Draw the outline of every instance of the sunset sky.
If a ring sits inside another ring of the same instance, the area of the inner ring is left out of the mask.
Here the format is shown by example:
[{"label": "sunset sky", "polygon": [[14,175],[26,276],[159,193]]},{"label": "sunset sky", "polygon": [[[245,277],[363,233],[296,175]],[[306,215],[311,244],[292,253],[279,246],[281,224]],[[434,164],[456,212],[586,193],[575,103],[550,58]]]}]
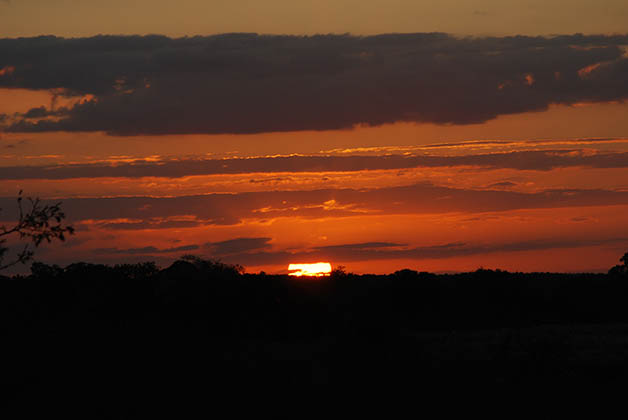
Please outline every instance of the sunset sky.
[{"label": "sunset sky", "polygon": [[176,2],[161,0],[0,0],[0,216],[8,225],[15,216],[17,192],[60,202],[77,232],[68,242],[40,248],[36,259],[62,265],[78,261],[110,263],[152,261],[164,266],[186,253],[243,265],[250,272],[287,273],[288,264],[327,261],[356,273],[386,273],[405,268],[434,272],[473,270],[481,266],[516,271],[607,271],[628,249],[628,34],[628,3],[624,0],[526,0],[513,3],[494,0],[302,0],[180,0]]}]

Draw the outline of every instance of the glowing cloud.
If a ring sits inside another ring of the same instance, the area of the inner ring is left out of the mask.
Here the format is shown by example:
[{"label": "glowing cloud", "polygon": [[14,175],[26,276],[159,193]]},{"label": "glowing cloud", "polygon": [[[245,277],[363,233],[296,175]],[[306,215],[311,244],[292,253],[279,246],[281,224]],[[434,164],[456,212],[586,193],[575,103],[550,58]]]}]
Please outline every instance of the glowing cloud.
[{"label": "glowing cloud", "polygon": [[0,76],[9,76],[13,74],[15,70],[15,67],[11,66],[6,66],[0,69]]}]

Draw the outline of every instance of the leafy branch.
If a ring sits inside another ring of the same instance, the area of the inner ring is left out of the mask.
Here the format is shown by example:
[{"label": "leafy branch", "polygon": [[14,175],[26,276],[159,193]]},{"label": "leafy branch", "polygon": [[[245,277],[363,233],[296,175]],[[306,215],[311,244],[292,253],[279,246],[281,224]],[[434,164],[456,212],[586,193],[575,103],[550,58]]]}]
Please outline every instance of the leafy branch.
[{"label": "leafy branch", "polygon": [[[12,226],[0,226],[0,270],[8,268],[14,265],[27,262],[33,258],[35,249],[44,241],[49,243],[56,239],[61,241],[65,241],[66,235],[72,235],[75,231],[73,227],[62,223],[66,216],[61,207],[61,203],[49,205],[43,205],[38,197],[34,199],[29,197],[26,199],[29,204],[29,209],[24,209],[24,198],[20,190],[17,200],[19,216],[17,223]],[[4,258],[7,254],[9,249],[3,246],[6,242],[9,235],[17,235],[21,241],[28,241],[17,254],[15,258],[6,263],[3,263]]]}]

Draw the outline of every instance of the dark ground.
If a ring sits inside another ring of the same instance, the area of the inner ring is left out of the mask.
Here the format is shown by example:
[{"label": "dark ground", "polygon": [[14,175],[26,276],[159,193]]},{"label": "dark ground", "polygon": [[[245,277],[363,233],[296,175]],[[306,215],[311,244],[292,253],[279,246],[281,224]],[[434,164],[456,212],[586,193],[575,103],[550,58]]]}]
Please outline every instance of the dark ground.
[{"label": "dark ground", "polygon": [[[287,395],[311,396],[323,392],[348,404],[350,394],[362,395],[360,408],[387,395],[410,395],[404,403],[424,404],[428,397],[482,389],[522,391],[544,394],[595,387],[627,387],[628,374],[628,278],[624,269],[609,274],[512,273],[486,270],[454,275],[436,275],[405,270],[386,276],[354,275],[336,271],[330,278],[315,279],[265,275],[242,275],[232,266],[198,259],[178,262],[161,272],[150,264],[115,266],[74,264],[64,269],[35,263],[32,276],[0,279],[0,331],[5,353],[1,379],[12,407],[20,411],[13,418],[34,418],[36,413],[78,413],[84,418],[198,417],[182,414],[185,410],[206,414],[235,397],[241,401],[230,410],[248,409],[252,398],[271,393],[276,406],[285,406]],[[545,411],[534,418],[557,418]],[[464,411],[463,407],[450,404],[446,409]],[[324,406],[329,397],[309,405]]]}]

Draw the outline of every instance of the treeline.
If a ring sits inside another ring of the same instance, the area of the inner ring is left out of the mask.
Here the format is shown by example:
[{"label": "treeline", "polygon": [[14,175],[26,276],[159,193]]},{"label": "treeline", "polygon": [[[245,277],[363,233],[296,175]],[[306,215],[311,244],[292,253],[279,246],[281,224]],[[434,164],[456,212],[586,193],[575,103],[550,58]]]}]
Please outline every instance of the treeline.
[{"label": "treeline", "polygon": [[549,324],[628,322],[628,273],[619,266],[604,274],[513,273],[505,271],[480,269],[471,273],[439,274],[402,270],[389,275],[356,275],[339,270],[325,278],[296,278],[285,275],[243,274],[242,267],[188,256],[165,269],[159,269],[154,263],[126,264],[113,266],[79,263],[64,267],[34,263],[31,275],[0,279],[0,322],[4,331],[17,330],[36,326],[62,328],[83,323],[85,328],[120,327],[132,323],[184,322],[187,326],[198,323],[215,334],[260,337],[293,337],[352,332],[386,331],[401,328],[416,330],[507,328]]},{"label": "treeline", "polygon": [[[322,386],[335,390],[389,388],[451,390],[452,386],[517,385],[538,389],[624,382],[628,375],[628,274],[625,265],[614,268],[607,274],[514,273],[483,269],[459,274],[435,274],[405,270],[386,275],[355,275],[338,269],[327,278],[296,278],[285,275],[245,274],[241,267],[188,256],[161,270],[152,263],[109,266],[79,263],[64,267],[34,263],[31,275],[0,278],[0,332],[7,354],[1,382],[11,387],[24,412],[40,409],[32,401],[45,401],[45,407],[67,408],[68,397],[85,418],[145,418],[147,407],[162,414],[162,402],[188,400],[195,407],[206,407],[207,400],[228,393],[243,395],[263,389],[283,389]],[[180,403],[171,408],[174,416],[182,416]]]}]

